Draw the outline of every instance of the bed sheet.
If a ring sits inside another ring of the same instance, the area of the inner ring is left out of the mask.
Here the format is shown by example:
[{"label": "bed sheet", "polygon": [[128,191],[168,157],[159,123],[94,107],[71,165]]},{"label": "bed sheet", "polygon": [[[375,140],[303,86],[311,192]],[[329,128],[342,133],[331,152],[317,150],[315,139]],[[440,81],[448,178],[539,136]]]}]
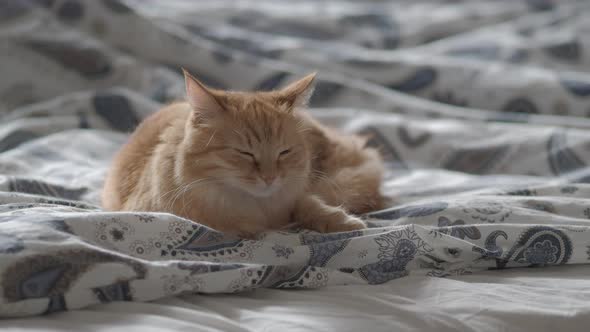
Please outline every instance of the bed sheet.
[{"label": "bed sheet", "polygon": [[171,331],[221,331],[225,332],[266,331],[365,331],[378,332],[401,331],[516,331],[585,331],[590,321],[590,282],[586,279],[590,269],[587,265],[529,270],[519,269],[481,272],[475,275],[445,278],[407,277],[380,285],[333,286],[311,291],[260,289],[254,292],[230,295],[224,294],[204,296],[198,295],[186,295],[145,303],[116,302],[48,316],[2,321],[3,331],[17,332],[98,331],[162,332]]}]

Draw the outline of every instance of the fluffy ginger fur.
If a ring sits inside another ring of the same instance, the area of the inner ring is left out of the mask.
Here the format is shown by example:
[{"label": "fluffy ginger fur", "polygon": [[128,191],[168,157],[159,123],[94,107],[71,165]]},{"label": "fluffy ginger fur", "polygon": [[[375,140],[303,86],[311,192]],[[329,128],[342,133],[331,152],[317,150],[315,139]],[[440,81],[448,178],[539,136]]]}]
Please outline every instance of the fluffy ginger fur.
[{"label": "fluffy ginger fur", "polygon": [[338,232],[365,228],[363,221],[353,216],[382,208],[383,202],[379,190],[383,170],[380,156],[376,150],[365,147],[365,139],[358,136],[341,134],[320,124],[309,116],[304,109],[313,89],[314,73],[280,90],[267,92],[232,92],[216,90],[207,87],[185,71],[188,102],[169,105],[144,120],[116,156],[107,177],[102,196],[103,208],[113,211],[122,210],[168,212],[203,224],[223,232],[244,237],[253,237],[264,231],[282,229],[294,224],[321,232]]}]

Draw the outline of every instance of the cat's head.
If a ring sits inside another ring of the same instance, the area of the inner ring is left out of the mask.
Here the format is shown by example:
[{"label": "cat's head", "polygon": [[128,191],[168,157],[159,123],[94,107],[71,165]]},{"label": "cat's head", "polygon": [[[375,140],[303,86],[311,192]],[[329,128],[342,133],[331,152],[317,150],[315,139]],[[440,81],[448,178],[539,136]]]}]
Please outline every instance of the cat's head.
[{"label": "cat's head", "polygon": [[256,197],[266,197],[283,192],[302,190],[306,186],[312,156],[305,139],[307,125],[298,114],[305,107],[312,92],[315,74],[311,74],[295,82],[280,90],[265,92],[234,92],[215,90],[207,87],[185,71],[185,77],[188,102],[192,109],[185,131],[186,157],[183,162],[185,171],[191,174],[190,181],[197,181],[204,177],[209,181],[235,187]]}]

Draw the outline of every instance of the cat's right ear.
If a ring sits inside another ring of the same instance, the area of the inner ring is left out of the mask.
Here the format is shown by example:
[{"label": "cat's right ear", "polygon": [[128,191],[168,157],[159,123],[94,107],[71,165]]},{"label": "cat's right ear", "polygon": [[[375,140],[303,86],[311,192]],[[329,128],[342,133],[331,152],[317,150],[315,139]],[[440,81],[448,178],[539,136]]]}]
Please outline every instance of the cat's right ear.
[{"label": "cat's right ear", "polygon": [[188,102],[193,110],[202,116],[207,117],[214,116],[223,111],[223,107],[219,103],[211,91],[204,84],[199,81],[186,70],[182,67],[185,79],[186,93]]},{"label": "cat's right ear", "polygon": [[291,112],[294,108],[302,107],[306,107],[313,92],[316,72],[309,74],[303,78],[290,84],[286,87],[280,90],[278,99],[280,103],[287,105]]}]

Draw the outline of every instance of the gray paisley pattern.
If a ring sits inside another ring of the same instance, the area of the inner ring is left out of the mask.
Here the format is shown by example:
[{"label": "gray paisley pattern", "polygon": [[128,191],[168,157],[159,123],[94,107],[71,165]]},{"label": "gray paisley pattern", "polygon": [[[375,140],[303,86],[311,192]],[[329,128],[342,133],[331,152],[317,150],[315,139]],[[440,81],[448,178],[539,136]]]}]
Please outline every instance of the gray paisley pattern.
[{"label": "gray paisley pattern", "polygon": [[360,275],[371,284],[376,284],[385,282],[408,274],[407,265],[418,256],[424,255],[434,250],[411,228],[406,228],[400,231],[393,231],[379,236],[373,239],[378,246],[378,262],[368,264],[360,268]]},{"label": "gray paisley pattern", "polygon": [[[460,276],[491,269],[589,263],[588,224],[590,217],[590,93],[588,21],[590,6],[582,1],[365,1],[362,6],[343,0],[307,1],[304,7],[280,0],[267,7],[257,0],[247,0],[249,11],[203,1],[185,2],[181,9],[175,1],[139,0],[87,0],[43,1],[0,1],[0,193],[0,317],[44,314],[115,301],[149,301],[183,293],[231,293],[263,288],[314,288],[352,283],[378,284],[411,275],[435,277]],[[256,240],[233,238],[195,222],[162,213],[108,213],[100,210],[100,191],[110,159],[131,131],[162,104],[183,98],[182,66],[213,87],[232,89],[275,89],[312,70],[320,71],[311,110],[320,121],[368,136],[367,145],[378,147],[389,170],[382,192],[390,201],[388,208],[365,215],[369,230],[324,235],[305,230],[264,233]]]}]

